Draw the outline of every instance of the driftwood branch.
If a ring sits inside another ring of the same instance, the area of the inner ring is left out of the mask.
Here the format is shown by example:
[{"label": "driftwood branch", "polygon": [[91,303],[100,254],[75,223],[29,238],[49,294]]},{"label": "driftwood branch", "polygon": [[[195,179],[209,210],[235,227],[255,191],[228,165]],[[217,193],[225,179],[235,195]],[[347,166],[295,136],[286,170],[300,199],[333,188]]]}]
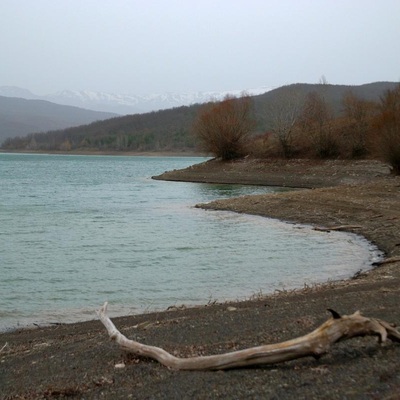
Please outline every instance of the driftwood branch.
[{"label": "driftwood branch", "polygon": [[400,256],[396,256],[392,257],[386,258],[380,261],[374,262],[373,265],[375,266],[379,266],[391,263],[400,262]]},{"label": "driftwood branch", "polygon": [[353,337],[371,335],[378,336],[380,342],[385,342],[387,338],[400,343],[400,332],[387,322],[378,319],[364,317],[358,311],[351,315],[340,316],[336,311],[329,310],[333,316],[311,333],[301,337],[280,343],[260,346],[218,355],[202,356],[186,358],[179,358],[158,347],[146,345],[126,338],[115,326],[107,315],[107,302],[97,313],[100,319],[106,328],[109,335],[122,349],[137,355],[151,358],[172,369],[189,370],[218,370],[264,364],[273,364],[309,356],[318,358],[329,351],[331,345],[341,340],[349,339]]},{"label": "driftwood branch", "polygon": [[8,345],[7,341],[4,346],[0,349],[0,354]]},{"label": "driftwood branch", "polygon": [[337,225],[339,226],[325,227],[314,227],[313,230],[318,231],[325,232],[336,231],[340,231],[354,229],[359,229],[363,227],[359,225]]}]

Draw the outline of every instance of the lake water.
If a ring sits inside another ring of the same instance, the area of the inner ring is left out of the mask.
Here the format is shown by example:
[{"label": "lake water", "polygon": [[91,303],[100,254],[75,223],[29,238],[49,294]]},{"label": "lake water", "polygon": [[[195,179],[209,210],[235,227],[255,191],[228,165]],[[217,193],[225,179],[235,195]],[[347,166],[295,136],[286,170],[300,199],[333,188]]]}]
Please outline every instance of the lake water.
[{"label": "lake water", "polygon": [[361,269],[368,269],[378,254],[366,241],[353,235],[338,232],[322,233],[305,226],[286,224],[275,220],[226,212],[206,211],[194,208],[195,204],[221,198],[251,194],[267,193],[279,189],[249,186],[152,181],[151,176],[205,161],[201,158],[36,155],[0,153],[0,330],[28,325],[78,321],[96,318],[94,311],[106,301],[110,302],[111,316],[164,309],[173,305],[187,305],[246,298],[260,292],[265,294],[319,282],[349,277]]}]

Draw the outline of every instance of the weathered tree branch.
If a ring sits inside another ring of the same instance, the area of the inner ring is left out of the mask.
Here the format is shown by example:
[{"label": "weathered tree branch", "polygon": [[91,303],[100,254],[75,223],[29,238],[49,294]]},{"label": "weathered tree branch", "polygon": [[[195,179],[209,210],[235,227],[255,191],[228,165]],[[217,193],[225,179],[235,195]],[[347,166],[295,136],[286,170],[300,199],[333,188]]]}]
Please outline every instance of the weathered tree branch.
[{"label": "weathered tree branch", "polygon": [[380,261],[374,262],[373,265],[376,266],[380,266],[386,264],[398,262],[400,262],[400,256],[396,256],[392,257],[386,258]]},{"label": "weathered tree branch", "polygon": [[6,342],[4,346],[0,349],[0,353],[8,346],[8,342]]},{"label": "weathered tree branch", "polygon": [[138,355],[151,358],[172,369],[191,370],[218,370],[264,364],[273,364],[309,356],[318,358],[329,351],[331,345],[341,340],[349,339],[353,337],[371,335],[378,336],[380,342],[385,342],[387,338],[400,343],[400,332],[387,322],[378,319],[364,317],[358,311],[351,315],[340,316],[336,311],[329,310],[333,316],[311,333],[301,337],[280,343],[260,346],[218,355],[202,356],[187,358],[177,358],[161,348],[147,345],[126,338],[115,326],[107,315],[107,302],[97,313],[101,321],[106,328],[111,339],[116,341],[122,349]]},{"label": "weathered tree branch", "polygon": [[325,232],[336,231],[340,231],[352,229],[359,229],[363,227],[359,225],[337,225],[339,226],[325,227],[314,227],[313,230],[318,231]]}]

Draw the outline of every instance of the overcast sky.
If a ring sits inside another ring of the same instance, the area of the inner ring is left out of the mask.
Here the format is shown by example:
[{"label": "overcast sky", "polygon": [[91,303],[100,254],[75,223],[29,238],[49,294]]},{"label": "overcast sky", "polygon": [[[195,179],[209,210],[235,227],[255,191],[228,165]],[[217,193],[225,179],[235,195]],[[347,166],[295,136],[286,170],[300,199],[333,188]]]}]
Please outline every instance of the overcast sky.
[{"label": "overcast sky", "polygon": [[102,91],[114,93],[139,94],[174,92],[218,91],[264,87],[272,88],[296,82],[317,83],[323,75],[331,84],[359,84],[377,81],[400,81],[400,0],[143,0],[0,0],[0,86],[9,85],[22,87],[42,95],[65,89]]}]

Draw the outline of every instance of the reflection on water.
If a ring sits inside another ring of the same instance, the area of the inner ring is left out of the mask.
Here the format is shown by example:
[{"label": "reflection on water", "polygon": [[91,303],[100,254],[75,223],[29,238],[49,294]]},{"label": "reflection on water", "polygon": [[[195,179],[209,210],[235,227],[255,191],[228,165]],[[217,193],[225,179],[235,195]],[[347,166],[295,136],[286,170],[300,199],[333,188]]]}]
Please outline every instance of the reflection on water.
[{"label": "reflection on water", "polygon": [[247,195],[254,195],[272,193],[289,191],[294,189],[285,188],[281,187],[271,187],[248,185],[224,184],[201,184],[196,187],[196,191],[202,196],[209,196],[220,199],[237,197]]}]

